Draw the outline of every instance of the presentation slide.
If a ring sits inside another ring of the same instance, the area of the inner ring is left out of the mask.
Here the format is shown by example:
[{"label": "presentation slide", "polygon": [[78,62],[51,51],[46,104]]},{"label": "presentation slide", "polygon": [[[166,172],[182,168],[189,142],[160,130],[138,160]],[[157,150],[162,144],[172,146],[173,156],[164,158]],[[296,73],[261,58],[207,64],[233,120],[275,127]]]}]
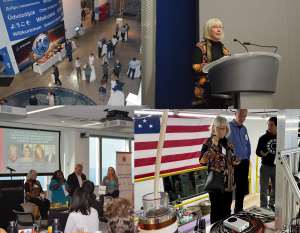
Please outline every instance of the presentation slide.
[{"label": "presentation slide", "polygon": [[9,128],[0,128],[0,174],[10,174],[10,170],[5,167],[9,167],[17,171],[12,174],[19,173],[28,173],[29,169],[33,169],[40,173],[52,173],[59,169],[59,132],[43,131],[21,129]]}]

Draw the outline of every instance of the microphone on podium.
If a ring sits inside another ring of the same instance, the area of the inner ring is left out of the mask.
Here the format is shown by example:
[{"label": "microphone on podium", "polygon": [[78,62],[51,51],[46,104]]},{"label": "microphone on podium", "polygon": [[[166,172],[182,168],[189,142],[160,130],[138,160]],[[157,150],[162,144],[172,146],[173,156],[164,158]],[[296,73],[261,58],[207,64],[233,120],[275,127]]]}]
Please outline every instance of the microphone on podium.
[{"label": "microphone on podium", "polygon": [[242,46],[246,48],[247,52],[248,52],[248,51],[247,47],[238,40],[236,39],[234,39],[234,42],[239,42]]},{"label": "microphone on podium", "polygon": [[8,169],[12,171],[16,171],[15,170],[7,166],[6,169]]},{"label": "microphone on podium", "polygon": [[275,54],[278,48],[276,47],[278,46],[264,46],[253,44],[252,44],[249,42],[245,42],[242,44],[247,45],[252,45],[260,47],[267,47],[276,48],[275,52],[274,52]]}]

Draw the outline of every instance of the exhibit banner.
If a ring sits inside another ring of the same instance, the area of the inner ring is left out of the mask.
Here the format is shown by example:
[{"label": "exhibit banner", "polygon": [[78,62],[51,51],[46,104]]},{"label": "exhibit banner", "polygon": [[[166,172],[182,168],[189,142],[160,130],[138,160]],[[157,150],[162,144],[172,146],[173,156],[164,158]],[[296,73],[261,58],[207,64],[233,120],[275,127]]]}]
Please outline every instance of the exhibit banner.
[{"label": "exhibit banner", "polygon": [[130,200],[132,197],[132,191],[133,193],[132,186],[132,176],[131,157],[132,152],[116,152],[116,173],[118,177],[119,185],[120,196],[122,196],[122,197]]},{"label": "exhibit banner", "polygon": [[44,55],[51,51],[55,48],[55,43],[60,44],[65,42],[65,32],[64,21],[61,21],[59,24],[39,34],[35,35],[23,40],[20,42],[12,46],[13,51],[20,73],[32,65],[29,61],[29,54],[32,49],[34,52],[34,56],[38,59]]},{"label": "exhibit banner", "polygon": [[2,13],[9,37],[11,41],[19,40],[25,38],[38,34],[58,24],[64,17],[62,0],[0,0],[0,5]]}]

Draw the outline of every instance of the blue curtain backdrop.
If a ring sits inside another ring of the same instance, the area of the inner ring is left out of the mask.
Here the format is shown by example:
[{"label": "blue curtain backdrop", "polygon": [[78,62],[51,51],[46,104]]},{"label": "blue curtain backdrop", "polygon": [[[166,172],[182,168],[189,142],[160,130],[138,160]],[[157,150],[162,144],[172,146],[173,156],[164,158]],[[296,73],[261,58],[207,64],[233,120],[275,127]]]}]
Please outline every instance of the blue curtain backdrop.
[{"label": "blue curtain backdrop", "polygon": [[194,83],[194,76],[190,70],[190,65],[191,55],[198,38],[197,33],[199,32],[197,12],[198,0],[157,0],[157,13],[156,36],[156,92],[155,107],[159,109],[168,108],[183,108],[190,109],[194,107],[191,105]]}]

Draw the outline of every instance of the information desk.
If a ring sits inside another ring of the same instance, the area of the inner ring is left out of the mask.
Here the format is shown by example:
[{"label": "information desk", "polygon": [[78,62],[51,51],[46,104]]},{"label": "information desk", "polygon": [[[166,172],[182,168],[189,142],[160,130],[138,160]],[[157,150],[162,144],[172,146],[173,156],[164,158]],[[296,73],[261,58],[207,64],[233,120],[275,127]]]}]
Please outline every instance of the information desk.
[{"label": "information desk", "polygon": [[[37,64],[37,62],[35,62],[33,66],[33,70],[41,75],[48,69],[53,65],[62,60],[66,55],[66,50],[64,49],[62,50],[54,55],[54,56],[48,59],[44,57],[45,58],[41,58],[45,61],[43,63]],[[76,49],[76,45],[74,41],[72,41],[72,50]],[[64,47],[64,44],[63,45]]]}]

